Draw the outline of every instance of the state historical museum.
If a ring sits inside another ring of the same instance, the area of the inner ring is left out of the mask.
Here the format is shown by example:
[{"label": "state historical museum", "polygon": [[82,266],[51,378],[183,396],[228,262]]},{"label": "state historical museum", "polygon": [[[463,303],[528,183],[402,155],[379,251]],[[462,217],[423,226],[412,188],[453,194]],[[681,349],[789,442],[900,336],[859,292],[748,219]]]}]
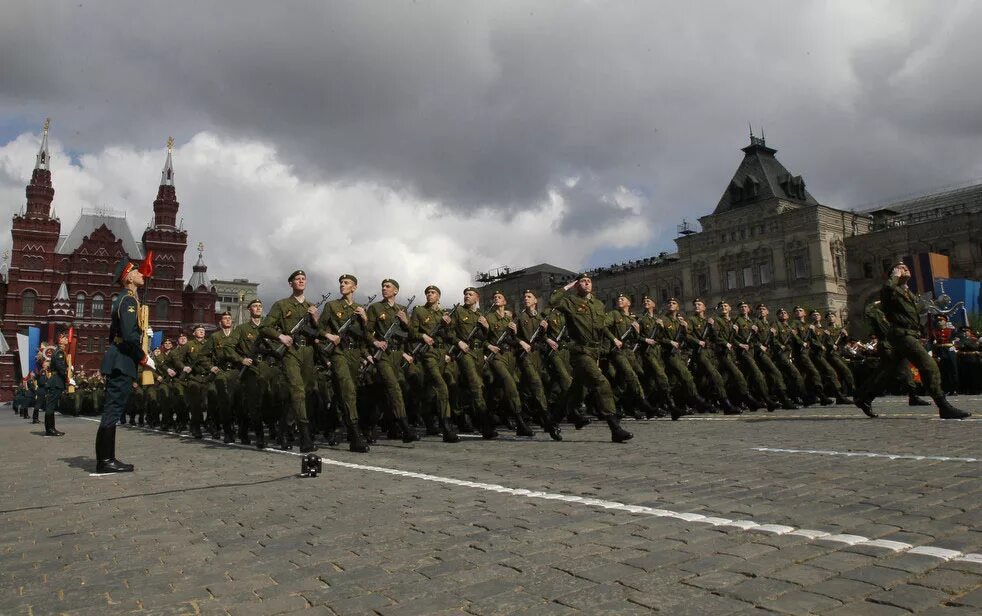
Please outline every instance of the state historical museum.
[{"label": "state historical museum", "polygon": [[97,210],[82,210],[78,221],[67,235],[62,235],[61,221],[51,214],[55,191],[49,164],[47,121],[30,183],[26,188],[26,208],[13,216],[9,269],[5,280],[0,280],[0,309],[3,315],[2,332],[12,351],[0,356],[0,400],[10,400],[17,373],[16,333],[26,333],[29,326],[40,327],[42,341],[54,342],[55,330],[74,325],[77,339],[74,367],[88,372],[98,369],[107,346],[112,301],[119,289],[112,279],[113,266],[124,255],[135,261],[142,259],[147,251],[153,250],[155,274],[141,292],[141,301],[150,306],[150,325],[170,337],[194,323],[203,323],[212,330],[217,295],[207,276],[207,269],[200,255],[187,285],[183,279],[187,232],[176,223],[179,206],[176,196],[172,158],[173,141],[168,142],[167,155],[153,208],[153,218],[137,243],[123,214]]}]

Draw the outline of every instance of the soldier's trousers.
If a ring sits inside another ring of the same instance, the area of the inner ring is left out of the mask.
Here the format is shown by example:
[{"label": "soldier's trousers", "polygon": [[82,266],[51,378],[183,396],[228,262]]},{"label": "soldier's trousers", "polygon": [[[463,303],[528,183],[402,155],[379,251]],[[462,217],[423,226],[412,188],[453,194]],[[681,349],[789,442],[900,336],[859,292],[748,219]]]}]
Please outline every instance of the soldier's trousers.
[{"label": "soldier's trousers", "polygon": [[340,414],[342,420],[347,428],[358,424],[357,388],[358,374],[361,364],[361,360],[356,349],[345,349],[336,351],[331,354],[331,362],[332,368],[331,377]]},{"label": "soldier's trousers", "polygon": [[640,400],[645,398],[635,364],[631,360],[630,351],[624,350],[616,350],[608,354],[608,360],[625,390],[635,400]]},{"label": "soldier's trousers", "polygon": [[920,372],[922,383],[931,397],[936,403],[945,398],[942,390],[940,372],[935,361],[927,352],[919,340],[911,335],[891,335],[889,339],[890,343],[890,350],[882,355],[878,371],[870,379],[863,383],[857,395],[860,400],[869,401],[882,393],[887,385],[895,378],[899,369],[903,368],[906,362],[911,362]]},{"label": "soldier's trousers", "polygon": [[754,359],[752,351],[745,351],[740,348],[737,352],[739,364],[746,372],[749,386],[753,387],[756,392],[766,401],[770,398],[768,385],[763,373]]},{"label": "soldier's trousers", "polygon": [[654,348],[650,348],[643,351],[640,356],[642,368],[643,381],[642,385],[648,395],[652,396],[656,394],[664,398],[671,397],[671,385],[667,375],[666,369],[659,355],[659,350]]},{"label": "soldier's trousers", "polygon": [[687,365],[681,352],[673,349],[665,352],[663,356],[666,372],[672,379],[679,388],[684,399],[688,403],[692,403],[700,397],[694,378]]},{"label": "soldier's trousers", "polygon": [[719,366],[720,372],[727,382],[729,386],[728,392],[735,398],[742,399],[746,398],[749,394],[749,386],[746,379],[737,364],[734,352],[728,349],[719,355],[717,361]]},{"label": "soldier's trousers", "polygon": [[376,367],[379,378],[378,386],[381,390],[390,411],[396,419],[403,419],[407,417],[400,376],[401,351],[388,351],[383,353],[380,359],[376,363]]},{"label": "soldier's trousers", "polygon": [[486,414],[486,407],[484,399],[484,386],[481,371],[483,367],[483,357],[473,349],[469,352],[461,354],[457,361],[458,370],[460,379],[460,391],[463,402],[469,404],[472,410],[482,419]]},{"label": "soldier's trousers", "polygon": [[717,400],[727,399],[727,395],[723,379],[719,372],[708,348],[704,348],[701,350],[696,350],[692,356],[692,363],[696,367],[698,375],[702,380],[708,391],[708,397]]},{"label": "soldier's trousers", "polygon": [[837,375],[840,382],[840,389],[842,384],[845,384],[847,391],[854,394],[856,390],[856,385],[851,368],[839,355],[832,353],[827,356],[827,361]]},{"label": "soldier's trousers", "polygon": [[232,409],[232,398],[237,384],[236,380],[237,372],[230,370],[226,370],[215,375],[214,379],[207,388],[209,415],[209,422],[213,427],[220,428],[227,431],[231,431],[233,422]]},{"label": "soldier's trousers", "polygon": [[451,411],[448,385],[444,378],[444,352],[439,349],[426,351],[418,360],[424,376],[425,387],[432,392],[435,400],[436,412],[438,417],[446,419],[451,418]]},{"label": "soldier's trousers", "polygon": [[550,392],[557,391],[558,395],[554,398],[554,412],[557,420],[562,420],[567,408],[567,399],[572,383],[571,367],[568,362],[568,351],[561,349],[555,352],[546,351],[545,361],[550,382]]},{"label": "soldier's trousers", "polygon": [[812,356],[812,363],[821,375],[825,391],[835,396],[839,396],[843,395],[841,383],[835,370],[829,363],[822,351],[816,350]]},{"label": "soldier's trousers", "polygon": [[497,389],[508,412],[513,416],[518,416],[521,411],[521,402],[515,375],[514,355],[507,351],[496,355],[490,359],[488,363],[492,376],[492,387]]},{"label": "soldier's trousers", "polygon": [[583,400],[585,392],[589,390],[595,394],[596,411],[605,419],[616,415],[613,391],[609,382],[598,367],[598,358],[582,351],[570,350],[570,362],[572,369],[572,384],[570,388],[566,408],[575,409]]},{"label": "soldier's trousers", "polygon": [[282,370],[288,389],[291,415],[288,419],[288,423],[296,422],[307,423],[308,419],[306,405],[306,382],[313,382],[314,377],[313,360],[313,347],[309,346],[288,349],[283,359]]},{"label": "soldier's trousers", "polygon": [[787,395],[787,386],[784,378],[780,370],[772,359],[769,353],[757,349],[754,356],[758,366],[766,378],[770,386],[770,390],[778,394],[783,400]]},{"label": "soldier's trousers", "polygon": [[823,383],[822,376],[812,361],[808,349],[804,348],[799,352],[794,355],[795,362],[804,380],[808,394],[813,395],[824,396],[825,389]]},{"label": "soldier's trousers", "polygon": [[781,372],[785,380],[785,383],[791,386],[792,395],[799,397],[806,397],[805,381],[801,373],[792,361],[789,352],[784,351],[775,353],[774,358],[774,364]]},{"label": "soldier's trousers", "polygon": [[538,351],[533,349],[530,353],[524,354],[518,361],[520,372],[520,388],[529,409],[544,427],[550,420],[548,414],[548,404],[546,398],[544,386],[541,377],[543,371],[541,357]]},{"label": "soldier's trousers", "polygon": [[115,369],[110,375],[106,375],[105,386],[104,404],[102,408],[102,416],[100,422],[100,429],[111,428],[117,424],[123,416],[133,389],[132,384],[134,379]]}]

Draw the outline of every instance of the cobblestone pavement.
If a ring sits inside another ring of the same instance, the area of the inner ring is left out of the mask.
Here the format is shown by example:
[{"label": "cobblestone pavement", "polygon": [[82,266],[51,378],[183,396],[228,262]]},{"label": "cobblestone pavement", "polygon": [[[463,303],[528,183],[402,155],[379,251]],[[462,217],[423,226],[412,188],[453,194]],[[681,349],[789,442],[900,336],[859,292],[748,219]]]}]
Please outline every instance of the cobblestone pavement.
[{"label": "cobblestone pavement", "polygon": [[[908,408],[903,399],[878,400],[882,419],[868,420],[854,407],[626,423],[636,436],[628,445],[611,444],[606,427],[566,428],[564,442],[552,443],[547,435],[447,445],[432,437],[413,445],[383,441],[366,456],[323,447],[324,475],[299,479],[299,456],[126,428],[119,429],[118,453],[138,470],[129,475],[93,476],[94,421],[59,417],[65,437],[51,438],[1,406],[0,614],[382,614],[625,614],[659,612],[670,614],[982,614],[982,421],[937,421],[932,408]],[[960,397],[956,403],[982,416],[982,398]]]}]

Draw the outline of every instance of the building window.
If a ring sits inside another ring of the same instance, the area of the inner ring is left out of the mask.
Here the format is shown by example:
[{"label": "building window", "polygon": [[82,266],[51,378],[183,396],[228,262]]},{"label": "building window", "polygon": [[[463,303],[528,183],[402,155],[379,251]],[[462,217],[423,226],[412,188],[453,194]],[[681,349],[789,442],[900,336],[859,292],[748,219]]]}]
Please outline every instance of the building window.
[{"label": "building window", "polygon": [[96,263],[96,272],[106,274],[104,273],[109,273],[109,266],[108,261],[102,260],[98,260]]},{"label": "building window", "polygon": [[84,317],[85,305],[85,293],[79,293],[76,298],[76,309],[75,307],[76,318],[80,319]]},{"label": "building window", "polygon": [[155,308],[155,319],[163,321],[168,320],[169,314],[169,300],[165,297],[161,297],[156,301]]},{"label": "building window", "polygon": [[36,292],[29,290],[25,290],[22,296],[22,315],[34,315],[35,313],[37,296]]},{"label": "building window", "polygon": [[85,338],[84,344],[85,352],[92,352],[92,337],[89,337]]},{"label": "building window", "polygon": [[95,294],[92,299],[91,314],[93,318],[104,318],[104,299],[100,294]]},{"label": "building window", "polygon": [[873,279],[873,263],[869,262],[863,262],[863,272],[864,278],[869,279]]},{"label": "building window", "polygon": [[762,262],[758,264],[759,285],[766,285],[770,283],[772,278],[771,272],[771,268],[770,263],[766,262]]},{"label": "building window", "polygon": [[802,279],[807,277],[807,267],[804,255],[797,255],[792,258],[793,274],[795,279]]},{"label": "building window", "polygon": [[886,274],[890,272],[893,264],[891,259],[882,259],[881,261],[882,273]]},{"label": "building window", "polygon": [[662,291],[661,292],[662,304],[667,303],[667,302],[669,298],[668,290],[664,288],[660,290]]},{"label": "building window", "polygon": [[196,324],[204,324],[204,308],[195,308],[194,313],[194,319]]},{"label": "building window", "polygon": [[738,287],[737,280],[737,273],[735,269],[731,269],[726,272],[726,286],[727,290],[735,289]]},{"label": "building window", "polygon": [[702,273],[697,276],[697,290],[698,294],[703,295],[707,294],[708,290],[708,278],[706,274]]},{"label": "building window", "polygon": [[743,280],[744,286],[753,286],[754,283],[753,278],[753,271],[751,266],[745,266],[743,269]]}]

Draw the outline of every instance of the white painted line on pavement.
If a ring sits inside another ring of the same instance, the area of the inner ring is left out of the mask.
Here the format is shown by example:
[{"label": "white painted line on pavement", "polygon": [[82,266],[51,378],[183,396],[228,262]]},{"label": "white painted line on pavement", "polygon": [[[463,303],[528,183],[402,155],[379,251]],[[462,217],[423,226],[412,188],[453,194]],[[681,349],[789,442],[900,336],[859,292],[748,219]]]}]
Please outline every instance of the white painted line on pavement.
[{"label": "white painted line on pavement", "polygon": [[792,453],[850,457],[883,458],[894,460],[900,459],[921,461],[923,460],[953,462],[982,462],[982,459],[971,457],[958,457],[904,454],[893,454],[866,452],[855,452],[828,450],[807,450],[761,447],[752,447],[753,451],[773,453]]},{"label": "white painted line on pavement", "polygon": [[[398,469],[340,461],[320,456],[323,465],[374,472],[438,483],[539,500],[557,500],[572,504],[618,510],[643,515],[672,518],[695,523],[706,523],[715,526],[730,527],[782,535],[786,534],[848,545],[866,545],[890,549],[896,553],[909,553],[932,557],[946,561],[951,560],[973,562],[982,562],[982,554],[961,552],[932,546],[914,546],[910,544],[849,534],[834,534],[824,531],[798,528],[780,524],[763,524],[750,520],[730,519],[622,503],[610,500],[508,487],[496,484],[457,479]],[[268,448],[260,451],[301,457],[308,454]],[[186,439],[192,439],[187,435],[150,428],[135,428],[144,431],[174,435]],[[252,446],[209,440],[211,444],[221,444],[235,448],[257,450]],[[91,421],[100,421],[93,418],[81,418]]]}]

